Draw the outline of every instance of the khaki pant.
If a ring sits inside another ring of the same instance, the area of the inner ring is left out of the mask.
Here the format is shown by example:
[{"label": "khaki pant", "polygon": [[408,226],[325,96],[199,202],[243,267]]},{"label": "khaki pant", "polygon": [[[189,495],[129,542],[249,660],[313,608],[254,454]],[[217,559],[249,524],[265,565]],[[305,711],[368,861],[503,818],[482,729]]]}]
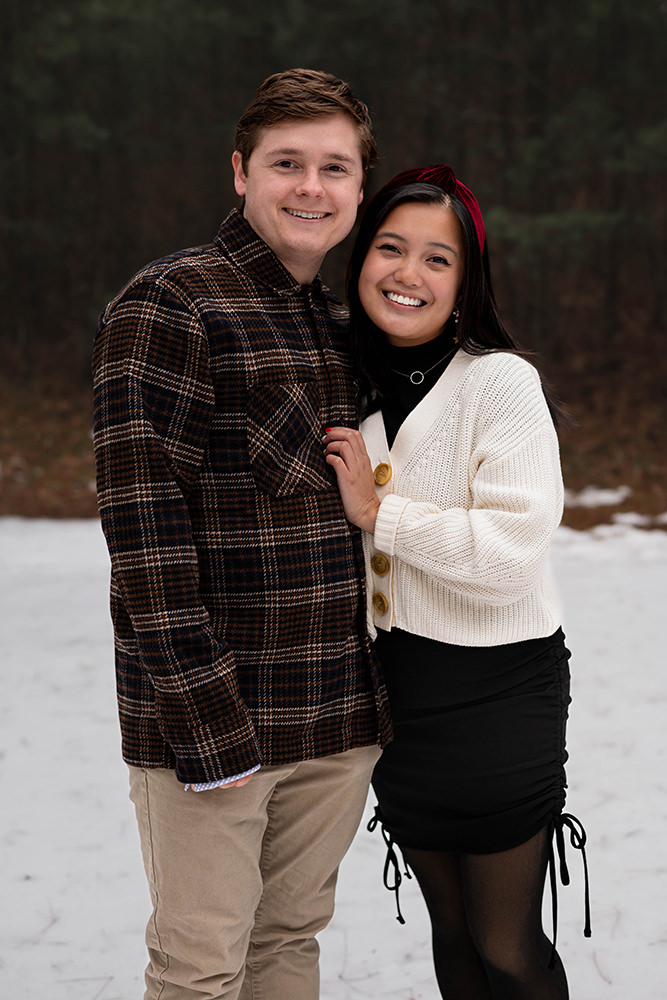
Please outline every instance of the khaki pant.
[{"label": "khaki pant", "polygon": [[363,812],[372,770],[380,752],[377,747],[365,747],[317,760],[259,770],[247,785],[199,792],[185,791],[172,770],[130,768],[130,795],[136,809],[144,859],[153,905],[146,936],[149,954],[146,1000],[316,1000],[319,994],[318,945],[314,937],[331,920],[338,867],[351,842]]}]

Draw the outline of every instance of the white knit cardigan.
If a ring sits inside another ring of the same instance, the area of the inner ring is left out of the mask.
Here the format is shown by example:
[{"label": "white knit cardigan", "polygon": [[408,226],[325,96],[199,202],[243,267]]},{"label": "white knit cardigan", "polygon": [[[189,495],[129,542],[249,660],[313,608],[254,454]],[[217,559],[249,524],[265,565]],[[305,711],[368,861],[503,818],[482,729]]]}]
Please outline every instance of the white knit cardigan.
[{"label": "white knit cardigan", "polygon": [[[448,643],[469,646],[490,646],[550,635],[560,625],[560,613],[546,570],[548,543],[562,516],[563,490],[557,439],[536,369],[516,355],[498,352],[476,357],[459,350],[437,383],[403,421],[390,451],[380,411],[365,420],[361,428],[373,468],[383,463],[392,469],[388,483],[375,487],[381,503],[373,536],[363,533],[369,596],[370,631],[395,627]],[[372,559],[378,552],[389,558]]]}]

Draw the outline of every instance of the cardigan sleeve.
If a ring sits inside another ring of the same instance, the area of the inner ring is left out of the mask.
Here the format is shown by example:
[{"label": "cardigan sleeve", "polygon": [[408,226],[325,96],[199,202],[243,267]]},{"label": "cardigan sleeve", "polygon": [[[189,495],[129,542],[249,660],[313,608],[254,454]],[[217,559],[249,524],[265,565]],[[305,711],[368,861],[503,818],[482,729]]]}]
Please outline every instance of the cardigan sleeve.
[{"label": "cardigan sleeve", "polygon": [[[458,437],[472,442],[469,450],[451,454],[456,445],[445,439],[440,444],[443,454],[448,448],[455,473],[465,486],[466,503],[447,480],[447,464],[438,460],[439,450],[407,470],[399,492],[387,494],[381,501],[374,534],[375,547],[442,581],[449,588],[471,598],[502,606],[518,601],[536,588],[542,574],[550,540],[562,516],[563,491],[557,439],[536,372],[522,361],[521,378],[507,386],[490,391],[489,385],[480,384],[474,405],[464,409],[464,419],[474,422],[469,434]],[[515,358],[508,367],[516,369]],[[419,487],[411,492],[411,482]]]},{"label": "cardigan sleeve", "polygon": [[158,723],[177,760],[176,774],[181,781],[194,783],[221,779],[250,769],[260,763],[254,729],[239,690],[233,656],[223,637],[215,634],[199,594],[198,558],[186,499],[197,480],[209,434],[214,402],[204,333],[194,312],[175,290],[167,290],[159,280],[150,279],[132,284],[109,306],[98,323],[93,358],[95,398],[94,434],[100,515],[111,558],[113,584],[129,617],[136,644],[134,654],[153,685]]}]

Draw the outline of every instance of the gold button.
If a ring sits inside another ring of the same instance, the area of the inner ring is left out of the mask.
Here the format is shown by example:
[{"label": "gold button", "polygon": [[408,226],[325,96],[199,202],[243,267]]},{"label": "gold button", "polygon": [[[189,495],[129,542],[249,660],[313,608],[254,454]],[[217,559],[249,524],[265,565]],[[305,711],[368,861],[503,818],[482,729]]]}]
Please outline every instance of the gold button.
[{"label": "gold button", "polygon": [[377,575],[382,576],[386,575],[388,573],[390,566],[389,559],[383,553],[375,553],[371,559],[371,565],[372,569]]},{"label": "gold button", "polygon": [[373,594],[372,600],[374,608],[379,613],[383,615],[387,613],[389,606],[388,601],[384,594],[377,592]]},{"label": "gold button", "polygon": [[386,484],[390,480],[392,473],[391,466],[386,463],[379,463],[374,470],[374,480],[376,484],[381,486]]}]

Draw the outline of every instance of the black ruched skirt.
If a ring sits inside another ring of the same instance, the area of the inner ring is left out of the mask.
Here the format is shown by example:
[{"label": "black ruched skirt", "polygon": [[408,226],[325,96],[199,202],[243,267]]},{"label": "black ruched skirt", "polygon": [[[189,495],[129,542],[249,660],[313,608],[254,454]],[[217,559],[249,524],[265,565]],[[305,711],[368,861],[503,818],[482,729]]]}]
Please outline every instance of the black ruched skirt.
[{"label": "black ruched skirt", "polygon": [[376,645],[385,674],[394,724],[394,740],[385,749],[372,777],[382,821],[399,846],[417,849],[479,853],[503,851],[524,843],[561,813],[565,800],[565,734],[570,695],[569,652],[561,629],[552,636],[492,647],[464,647],[445,644],[394,629],[389,633],[380,631]]}]

